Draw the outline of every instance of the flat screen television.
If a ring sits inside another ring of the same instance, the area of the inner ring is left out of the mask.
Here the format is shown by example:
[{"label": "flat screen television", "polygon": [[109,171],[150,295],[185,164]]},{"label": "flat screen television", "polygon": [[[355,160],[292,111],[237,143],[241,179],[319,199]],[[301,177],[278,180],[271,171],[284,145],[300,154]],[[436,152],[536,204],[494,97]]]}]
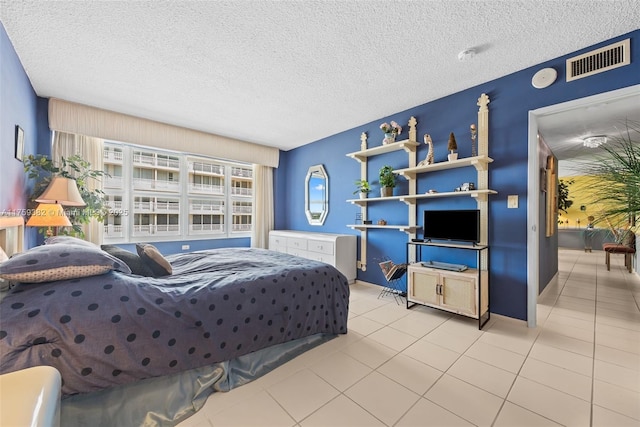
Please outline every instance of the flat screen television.
[{"label": "flat screen television", "polygon": [[441,240],[479,243],[480,239],[480,210],[425,210],[423,224],[423,237],[426,241]]}]

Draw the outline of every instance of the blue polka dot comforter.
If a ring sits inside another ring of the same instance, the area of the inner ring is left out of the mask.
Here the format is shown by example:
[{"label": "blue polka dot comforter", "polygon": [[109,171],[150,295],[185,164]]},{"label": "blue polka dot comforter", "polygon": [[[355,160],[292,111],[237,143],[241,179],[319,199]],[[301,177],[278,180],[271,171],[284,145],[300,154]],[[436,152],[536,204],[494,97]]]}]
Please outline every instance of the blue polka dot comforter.
[{"label": "blue polka dot comforter", "polygon": [[151,377],[166,375],[235,358],[266,347],[319,333],[342,334],[347,332],[349,288],[346,278],[333,267],[322,263],[268,250],[244,248],[229,248],[172,255],[167,257],[173,268],[172,276],[152,278],[113,272],[97,276],[37,284],[18,284],[0,303],[0,374],[38,365],[55,366],[63,376],[63,395],[90,392]]}]

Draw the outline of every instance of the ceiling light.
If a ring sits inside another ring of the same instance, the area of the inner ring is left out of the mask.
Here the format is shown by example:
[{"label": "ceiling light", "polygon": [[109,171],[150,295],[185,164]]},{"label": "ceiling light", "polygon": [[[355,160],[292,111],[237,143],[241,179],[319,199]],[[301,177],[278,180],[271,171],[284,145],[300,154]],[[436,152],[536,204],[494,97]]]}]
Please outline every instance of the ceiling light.
[{"label": "ceiling light", "polygon": [[607,137],[605,136],[592,136],[583,139],[583,145],[586,147],[591,148],[595,148],[599,147],[607,142]]},{"label": "ceiling light", "polygon": [[476,52],[474,49],[465,49],[458,54],[458,60],[461,61],[466,61],[471,59],[475,56]]}]

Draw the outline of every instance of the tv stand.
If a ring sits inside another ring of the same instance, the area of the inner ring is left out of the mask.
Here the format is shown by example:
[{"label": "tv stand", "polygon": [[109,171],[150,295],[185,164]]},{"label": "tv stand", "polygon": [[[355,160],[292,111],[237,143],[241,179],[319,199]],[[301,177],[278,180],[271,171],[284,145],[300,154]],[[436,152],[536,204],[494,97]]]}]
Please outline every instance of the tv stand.
[{"label": "tv stand", "polygon": [[[473,318],[478,320],[478,329],[482,328],[490,318],[489,303],[489,274],[487,269],[489,253],[489,248],[485,245],[459,245],[447,243],[419,242],[407,242],[407,261],[409,257],[410,248],[415,248],[418,261],[409,265],[407,271],[407,309],[418,304]],[[422,247],[443,247],[464,250],[470,250],[476,252],[476,267],[472,268],[459,264],[452,264],[435,261],[422,261]]]}]

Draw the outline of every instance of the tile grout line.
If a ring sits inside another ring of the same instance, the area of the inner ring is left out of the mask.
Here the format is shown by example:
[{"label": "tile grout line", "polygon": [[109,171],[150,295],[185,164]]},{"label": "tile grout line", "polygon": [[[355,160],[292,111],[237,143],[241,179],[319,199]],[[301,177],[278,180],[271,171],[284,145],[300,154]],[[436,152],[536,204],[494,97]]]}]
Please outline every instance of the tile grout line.
[{"label": "tile grout line", "polygon": [[595,385],[595,366],[596,360],[595,358],[597,331],[598,299],[598,294],[600,282],[598,278],[598,272],[602,270],[602,266],[596,263],[596,272],[595,279],[596,277],[595,298],[594,316],[593,323],[594,323],[593,332],[592,362],[591,381],[590,416],[590,426],[593,426],[593,416]]}]

